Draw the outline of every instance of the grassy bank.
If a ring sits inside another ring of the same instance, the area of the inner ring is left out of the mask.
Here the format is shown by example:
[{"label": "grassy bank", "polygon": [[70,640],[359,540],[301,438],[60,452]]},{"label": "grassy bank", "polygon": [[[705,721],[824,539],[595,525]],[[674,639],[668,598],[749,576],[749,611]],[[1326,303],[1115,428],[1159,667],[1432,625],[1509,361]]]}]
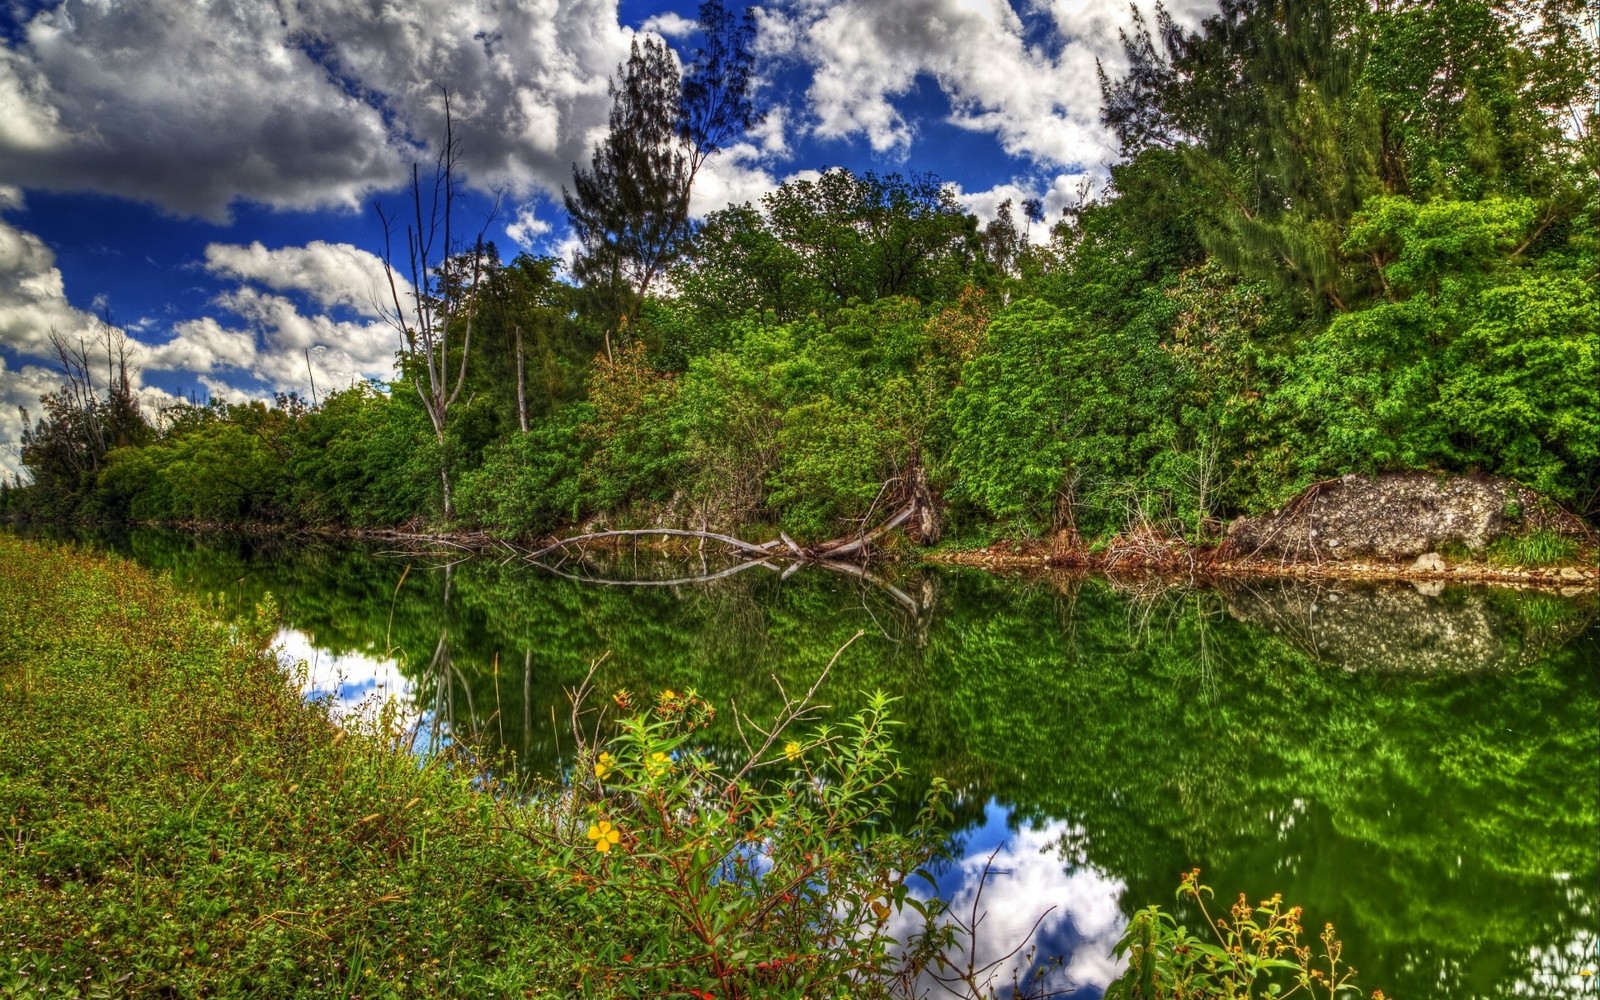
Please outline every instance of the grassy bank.
[{"label": "grassy bank", "polygon": [[575,971],[567,965],[585,929],[561,911],[562,898],[524,876],[524,860],[493,800],[472,790],[470,774],[442,763],[424,768],[373,733],[349,733],[330,724],[324,709],[304,704],[264,645],[276,624],[264,616],[258,628],[229,628],[132,564],[0,537],[0,824],[7,844],[0,870],[0,912],[4,912],[0,989],[40,995],[450,995],[471,991],[563,993]]},{"label": "grassy bank", "polygon": [[[417,760],[393,714],[335,724],[324,705],[307,704],[266,645],[277,628],[272,608],[232,626],[135,564],[0,535],[0,976],[0,996],[165,997],[649,996],[725,1000],[760,997],[902,997],[923,995],[936,981],[960,997],[991,997],[996,971],[960,971],[973,924],[907,894],[906,876],[931,862],[945,840],[940,782],[916,824],[889,830],[890,787],[900,777],[882,695],[854,716],[805,731],[806,698],[788,698],[736,760],[716,760],[695,742],[716,711],[692,692],[594,699],[619,707],[612,739],[580,747],[573,771],[526,799],[497,795],[487,774],[460,755]],[[1231,958],[1153,909],[1135,918],[1121,947],[1131,963],[1119,995],[1222,997],[1286,971],[1281,964]],[[1298,910],[1270,927],[1270,948],[1299,946]],[[1309,947],[1283,981],[1312,991]]]},{"label": "grassy bank", "polygon": [[[890,947],[887,919],[904,908],[904,876],[926,861],[943,837],[931,823],[908,835],[883,830],[890,780],[901,774],[888,745],[882,704],[838,725],[754,746],[745,764],[713,762],[690,741],[715,711],[691,693],[663,692],[652,704],[615,696],[625,715],[606,747],[581,746],[573,775],[526,800],[492,794],[487,774],[458,756],[418,762],[393,717],[334,725],[325,706],[306,704],[266,646],[277,625],[270,608],[252,625],[227,625],[136,565],[0,535],[0,824],[6,847],[0,866],[0,995],[87,996],[888,996],[904,959]],[[775,737],[804,707],[795,702],[771,730]]]}]

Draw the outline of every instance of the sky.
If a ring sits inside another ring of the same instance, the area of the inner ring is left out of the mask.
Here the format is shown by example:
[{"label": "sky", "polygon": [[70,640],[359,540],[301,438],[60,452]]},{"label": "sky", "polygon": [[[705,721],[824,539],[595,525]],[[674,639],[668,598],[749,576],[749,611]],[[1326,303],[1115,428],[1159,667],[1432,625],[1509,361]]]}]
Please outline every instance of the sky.
[{"label": "sky", "polygon": [[[135,342],[136,379],[149,415],[179,399],[240,399],[328,390],[392,374],[398,338],[381,313],[383,233],[374,204],[401,210],[412,163],[431,168],[444,127],[441,87],[450,90],[466,192],[460,215],[474,232],[483,222],[506,260],[523,250],[569,259],[572,245],[560,192],[606,130],[609,80],[638,36],[654,33],[686,55],[692,48],[696,2],[628,0],[0,0],[0,471],[18,472],[22,405],[37,417],[39,398],[61,382],[48,337],[87,338],[106,316]],[[987,220],[1003,200],[1040,197],[1051,216],[1104,177],[1115,148],[1098,121],[1097,59],[1115,73],[1122,63],[1118,31],[1132,20],[1124,0],[774,0],[753,6],[761,125],[708,164],[695,184],[694,213],[755,200],[787,179],[832,167],[939,175],[970,211]],[[1206,0],[1168,2],[1179,22],[1193,24],[1215,7]]]}]

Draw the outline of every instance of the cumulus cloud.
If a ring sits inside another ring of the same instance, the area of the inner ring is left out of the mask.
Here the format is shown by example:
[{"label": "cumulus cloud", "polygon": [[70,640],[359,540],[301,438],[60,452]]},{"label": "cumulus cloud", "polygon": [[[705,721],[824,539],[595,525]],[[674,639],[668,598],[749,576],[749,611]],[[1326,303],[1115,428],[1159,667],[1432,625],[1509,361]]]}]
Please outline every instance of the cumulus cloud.
[{"label": "cumulus cloud", "polygon": [[[1058,846],[1082,832],[1056,821],[1015,831],[992,858],[987,850],[969,853],[955,862],[955,871],[941,877],[950,914],[970,914],[981,891],[980,931],[970,943],[976,968],[992,967],[990,985],[1001,990],[1014,979],[1027,977],[1028,945],[1035,944],[1039,963],[1059,956],[1066,960],[1038,986],[1049,995],[1068,994],[1087,987],[1102,993],[1124,967],[1112,952],[1127,925],[1118,903],[1126,884],[1087,865],[1067,864],[1059,855]],[[918,929],[917,916],[910,910],[892,916],[888,930],[902,941]],[[920,984],[931,996],[945,993],[929,971]],[[926,902],[930,893],[919,889],[912,894]]]},{"label": "cumulus cloud", "polygon": [[71,306],[66,297],[64,278],[56,263],[55,254],[38,236],[0,220],[0,343],[24,354],[45,355],[50,353],[49,334],[53,330],[72,338],[91,329],[96,321],[94,315]]},{"label": "cumulus cloud", "polygon": [[24,425],[21,410],[26,409],[31,419],[37,419],[40,413],[40,401],[45,394],[55,391],[61,381],[59,373],[38,365],[27,364],[17,368],[9,368],[4,357],[0,355],[0,471],[8,480],[14,476],[25,476],[19,459]]},{"label": "cumulus cloud", "polygon": [[530,203],[519,206],[516,210],[514,221],[505,227],[506,234],[521,250],[531,252],[539,242],[539,238],[549,233],[553,226],[548,222],[537,218],[535,205]]},{"label": "cumulus cloud", "polygon": [[395,330],[384,321],[338,321],[325,314],[305,315],[291,299],[246,285],[219,295],[213,305],[231,319],[226,323],[212,315],[176,323],[168,341],[150,346],[141,360],[147,370],[193,373],[215,395],[222,395],[222,386],[236,386],[242,375],[274,390],[307,393],[313,379],[320,393],[368,378],[393,378],[397,340]]},{"label": "cumulus cloud", "polygon": [[[905,155],[915,139],[915,126],[895,106],[895,99],[909,94],[921,78],[932,78],[949,101],[949,123],[995,137],[1005,151],[1048,167],[1077,169],[1109,160],[1115,149],[1098,120],[1100,96],[1094,64],[1099,57],[1114,71],[1123,61],[1117,31],[1132,20],[1126,6],[1087,0],[1058,0],[1029,4],[1029,14],[1048,13],[1054,33],[1049,46],[1031,40],[1027,26],[1008,0],[904,0],[890,5],[867,0],[792,0],[760,19],[763,52],[800,59],[814,74],[807,95],[814,134],[824,138],[864,137],[877,153]],[[1202,0],[1180,0],[1169,5],[1180,22],[1193,23],[1216,4]]]},{"label": "cumulus cloud", "polygon": [[[1064,209],[1081,204],[1092,196],[1094,189],[1092,175],[1086,172],[1057,174],[1047,186],[1023,181],[1001,183],[985,190],[967,192],[959,184],[951,183],[949,187],[957,201],[967,211],[986,223],[997,218],[1000,205],[1009,200],[1012,204],[1013,220],[1028,233],[1031,243],[1049,242],[1051,227],[1059,220]],[[1024,200],[1037,198],[1041,203],[1044,218],[1043,223],[1028,225],[1022,211]]]},{"label": "cumulus cloud", "polygon": [[640,31],[656,33],[666,38],[679,39],[687,37],[697,31],[697,22],[671,11],[652,16],[642,23]]},{"label": "cumulus cloud", "polygon": [[553,192],[587,150],[589,135],[605,121],[609,103],[605,80],[626,55],[630,32],[618,24],[616,0],[528,0],[513,4],[424,0],[398,5],[359,0],[196,4],[189,0],[151,0],[135,5],[68,0],[32,15],[15,46],[0,47],[0,178],[23,187],[100,191],[153,202],[175,213],[222,219],[237,198],[283,208],[356,207],[368,192],[397,183],[412,160],[429,158],[423,147],[443,133],[444,108],[439,86],[451,88],[464,169],[477,185]]},{"label": "cumulus cloud", "polygon": [[[247,282],[256,282],[278,291],[297,291],[305,293],[324,308],[347,307],[366,317],[379,318],[385,314],[380,304],[391,297],[381,258],[349,243],[333,243],[317,240],[303,246],[268,250],[259,240],[247,245],[213,243],[206,248],[206,269],[214,274]],[[404,302],[409,294],[410,284],[397,274],[395,279]]]}]

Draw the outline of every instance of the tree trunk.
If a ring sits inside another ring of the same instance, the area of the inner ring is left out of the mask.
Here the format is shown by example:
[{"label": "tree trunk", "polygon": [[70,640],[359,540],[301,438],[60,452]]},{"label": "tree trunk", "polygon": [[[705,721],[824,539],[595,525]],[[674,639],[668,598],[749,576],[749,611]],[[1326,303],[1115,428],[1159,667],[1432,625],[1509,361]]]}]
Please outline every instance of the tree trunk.
[{"label": "tree trunk", "polygon": [[525,392],[525,360],[523,338],[520,324],[516,324],[514,328],[516,340],[516,365],[517,399],[520,429],[523,434],[527,433],[529,429],[527,408]]}]

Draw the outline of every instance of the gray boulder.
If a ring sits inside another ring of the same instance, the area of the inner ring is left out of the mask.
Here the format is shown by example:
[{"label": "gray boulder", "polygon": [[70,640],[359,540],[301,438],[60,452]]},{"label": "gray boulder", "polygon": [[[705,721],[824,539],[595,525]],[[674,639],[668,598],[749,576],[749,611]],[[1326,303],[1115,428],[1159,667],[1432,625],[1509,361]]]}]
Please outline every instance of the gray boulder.
[{"label": "gray boulder", "polygon": [[1354,560],[1407,562],[1452,546],[1479,551],[1500,536],[1544,527],[1582,538],[1589,534],[1581,520],[1554,509],[1535,493],[1507,479],[1492,477],[1443,476],[1427,473],[1393,473],[1370,478],[1352,475],[1311,487],[1282,509],[1267,516],[1235,519],[1228,531],[1226,555],[1237,560],[1257,557],[1307,562]]}]

